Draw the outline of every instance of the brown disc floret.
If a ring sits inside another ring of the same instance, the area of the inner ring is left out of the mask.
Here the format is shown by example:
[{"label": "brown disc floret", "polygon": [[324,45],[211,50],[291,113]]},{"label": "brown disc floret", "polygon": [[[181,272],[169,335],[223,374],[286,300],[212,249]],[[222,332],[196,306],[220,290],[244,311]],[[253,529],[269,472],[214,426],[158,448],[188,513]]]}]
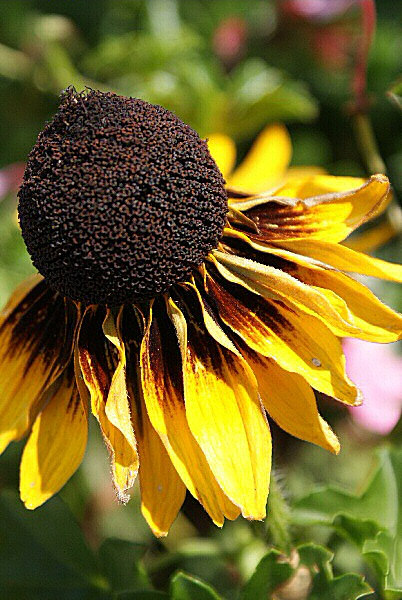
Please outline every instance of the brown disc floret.
[{"label": "brown disc floret", "polygon": [[40,134],[28,160],[23,183],[19,192],[19,215],[23,237],[34,264],[50,285],[69,298],[87,303],[114,305],[154,296],[166,291],[174,284],[188,279],[192,272],[218,244],[226,221],[227,199],[222,176],[208,150],[206,142],[200,139],[197,133],[166,109],[140,100],[91,90],[81,93],[69,88],[63,94],[58,112]]}]

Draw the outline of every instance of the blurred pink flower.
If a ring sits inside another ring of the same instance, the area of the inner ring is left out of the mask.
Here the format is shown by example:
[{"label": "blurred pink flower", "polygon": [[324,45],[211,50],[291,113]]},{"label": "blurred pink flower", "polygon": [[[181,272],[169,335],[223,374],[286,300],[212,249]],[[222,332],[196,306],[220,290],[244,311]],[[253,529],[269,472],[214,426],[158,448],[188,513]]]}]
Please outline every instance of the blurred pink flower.
[{"label": "blurred pink flower", "polygon": [[358,4],[358,0],[283,0],[280,3],[280,7],[283,13],[285,13],[290,16],[307,20],[316,20],[318,21],[331,19],[339,16],[345,12],[350,6]]},{"label": "blurred pink flower", "polygon": [[4,197],[11,192],[16,192],[21,184],[24,171],[25,167],[25,163],[14,163],[7,166],[0,170],[0,201]]},{"label": "blurred pink flower", "polygon": [[220,22],[213,35],[212,45],[217,56],[226,64],[226,63],[231,66],[243,55],[247,36],[247,25],[245,20],[239,17],[233,16],[234,17],[229,17]]},{"label": "blurred pink flower", "polygon": [[366,429],[382,435],[388,434],[397,423],[402,411],[402,358],[394,353],[389,345],[368,342],[356,339],[346,338],[343,342],[343,347],[346,357],[346,370],[353,382],[361,389],[364,398],[362,407],[349,408],[353,419]]}]

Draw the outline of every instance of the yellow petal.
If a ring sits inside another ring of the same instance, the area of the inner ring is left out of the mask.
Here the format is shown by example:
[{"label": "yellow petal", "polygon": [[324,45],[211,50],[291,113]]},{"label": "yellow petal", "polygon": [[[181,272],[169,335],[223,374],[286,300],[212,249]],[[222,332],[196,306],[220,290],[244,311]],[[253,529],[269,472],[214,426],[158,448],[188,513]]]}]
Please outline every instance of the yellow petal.
[{"label": "yellow petal", "polygon": [[[313,311],[309,310],[309,306],[294,302],[291,297],[283,297],[284,301],[320,318],[336,335],[355,337],[374,342],[390,342],[398,340],[401,336],[402,316],[385,305],[365,286],[343,273],[309,256],[304,256],[281,247],[256,242],[244,234],[233,230],[225,230],[225,235],[241,239],[250,245],[253,249],[285,259],[283,267],[288,274],[308,285],[325,297],[328,302],[338,314],[344,322],[331,319],[316,305]],[[264,296],[264,288],[248,279],[242,281],[239,277],[235,278],[232,271],[225,272],[222,265],[218,266],[223,275],[230,280],[245,286]],[[387,271],[387,275],[395,280],[398,275],[398,265],[392,265],[383,261],[374,261],[370,266],[371,272],[374,273],[373,263],[377,273]],[[286,246],[290,248],[290,242],[286,242]]]},{"label": "yellow petal", "polygon": [[[3,324],[17,308],[24,299],[37,285],[43,281],[43,278],[38,274],[33,274],[18,285],[14,291],[4,307],[0,313],[0,328]],[[43,292],[43,288],[40,288],[40,291]],[[39,295],[39,290],[36,294]]]},{"label": "yellow petal", "polygon": [[[208,303],[206,298],[202,296],[196,285],[186,284],[186,287],[190,289],[195,295],[198,303],[201,309],[203,321],[206,329],[210,336],[219,344],[223,346],[235,354],[240,357],[241,355],[231,339],[229,337],[224,331],[218,321],[218,318]],[[197,309],[194,305],[193,300],[189,294],[186,297],[190,311],[197,311]],[[181,340],[181,347],[186,348],[187,340],[187,327],[186,330],[186,338]],[[170,311],[173,312],[174,308],[171,308],[172,305],[175,306],[171,301],[170,306]],[[206,278],[208,278],[208,274],[206,274]]]},{"label": "yellow petal", "polygon": [[60,385],[46,406],[36,419],[30,436],[25,446],[22,457],[20,471],[20,494],[23,502],[28,509],[34,509],[42,504],[60,490],[74,473],[82,461],[86,446],[88,425],[87,420],[87,410],[80,398],[72,369],[68,369],[62,377]]},{"label": "yellow petal", "polygon": [[372,252],[386,243],[398,234],[398,228],[388,218],[382,222],[372,226],[367,231],[358,232],[344,242],[346,246],[356,251],[369,253]]},{"label": "yellow petal", "polygon": [[[80,330],[77,350],[79,363],[83,379],[90,393],[92,411],[98,420],[111,460],[113,480],[118,498],[123,502],[130,500],[127,491],[133,486],[138,469],[139,462],[133,430],[129,422],[129,409],[127,393],[124,381],[125,356],[121,345],[116,346],[118,353],[118,362],[115,367],[111,351],[112,346],[102,331],[102,324],[110,334],[110,316],[105,317],[102,311],[89,307],[84,314]],[[114,338],[113,334],[108,338]]]},{"label": "yellow petal", "polygon": [[143,515],[154,534],[158,537],[166,536],[185,498],[186,488],[176,471],[158,435],[150,423],[142,393],[140,371],[139,352],[142,336],[135,313],[131,307],[126,306],[123,313],[122,326],[122,335],[125,342],[127,357],[127,380],[131,409],[138,448],[140,466],[139,471],[139,480],[141,492],[141,509]]},{"label": "yellow petal", "polygon": [[[343,240],[355,229],[381,212],[389,202],[389,181],[384,175],[373,175],[368,181],[359,187],[351,187],[346,190],[324,193],[324,190],[332,188],[343,188],[344,178],[340,178],[342,185],[337,186],[336,178],[328,176],[315,176],[300,184],[290,181],[286,186],[275,191],[275,195],[265,197],[265,202],[257,206],[258,198],[251,200],[255,207],[245,213],[257,223],[263,238],[268,241],[278,241],[303,238],[321,239],[330,242],[338,242]],[[246,199],[244,207],[242,202],[236,203],[236,207],[241,211],[251,204]],[[334,180],[334,186],[329,184]]]},{"label": "yellow petal", "polygon": [[[161,313],[161,317],[157,320],[151,307],[145,332],[141,347],[141,379],[146,408],[151,424],[160,437],[174,466],[190,493],[203,505],[215,524],[222,526],[225,516],[232,519],[238,517],[239,511],[222,492],[200,448],[190,431],[186,417],[181,377],[181,365],[179,348],[175,346],[174,331],[169,330],[170,323],[165,311]],[[185,337],[185,319],[176,306],[175,313],[177,321],[181,317],[181,328]]]},{"label": "yellow petal", "polygon": [[[124,346],[117,331],[115,320],[110,310],[108,310],[103,325],[103,331],[108,340],[114,345],[118,353],[118,361],[117,366],[113,375],[105,407],[105,414],[112,425],[121,432],[124,438],[131,448],[133,456],[137,454],[136,443],[132,422],[126,382],[126,359]],[[131,474],[133,484],[138,468],[138,457],[135,461],[134,473]],[[118,322],[121,318],[121,309],[118,316]]]},{"label": "yellow petal", "polygon": [[271,456],[271,443],[269,429],[260,405],[254,377],[243,360],[223,345],[218,344],[189,313],[187,322],[188,332],[188,344],[183,348],[184,360],[184,390],[187,420],[191,431],[202,449],[215,476],[226,495],[241,508],[244,517],[254,519],[264,519],[269,480],[269,467]]},{"label": "yellow petal", "polygon": [[319,174],[311,177],[302,177],[298,179],[292,179],[280,187],[275,190],[275,195],[288,198],[307,199],[314,197],[330,194],[346,192],[357,189],[366,184],[367,180],[359,177],[343,176],[335,176],[323,174]]},{"label": "yellow petal", "polygon": [[348,378],[345,372],[345,360],[340,342],[322,322],[315,318],[288,307],[284,303],[273,300],[265,300],[237,286],[224,287],[210,280],[208,284],[209,292],[216,301],[221,319],[245,341],[247,345],[255,351],[274,360],[281,367],[290,372],[299,374],[314,388],[343,402],[354,405],[362,403],[360,393]]},{"label": "yellow petal", "polygon": [[317,166],[307,166],[301,165],[303,166],[293,166],[288,169],[286,173],[285,179],[285,183],[296,179],[300,180],[304,178],[305,179],[318,175],[323,175],[327,173],[324,168]]},{"label": "yellow petal", "polygon": [[386,343],[396,341],[402,337],[402,316],[384,304],[364,285],[347,275],[335,270],[320,268],[307,264],[303,267],[299,264],[293,267],[292,274],[311,286],[321,287],[331,291],[344,301],[353,317],[354,322],[358,328],[357,333],[351,333],[350,336],[369,341]]},{"label": "yellow petal", "polygon": [[293,436],[318,445],[337,454],[340,448],[338,439],[329,426],[319,414],[314,393],[312,389],[302,376],[283,370],[273,360],[254,353],[247,353],[247,359],[256,377],[263,403],[268,413],[281,428]]},{"label": "yellow petal", "polygon": [[292,150],[290,137],[286,128],[280,124],[273,124],[265,128],[256,139],[246,157],[228,180],[227,186],[237,190],[256,193],[270,188],[279,183],[284,176],[291,158]]},{"label": "yellow petal", "polygon": [[279,300],[308,314],[319,317],[339,335],[357,335],[359,331],[357,325],[350,321],[351,316],[347,308],[336,297],[332,298],[331,291],[318,289],[304,283],[282,270],[241,257],[218,251],[213,251],[212,256],[215,260],[216,268],[225,278],[246,288],[266,298]]},{"label": "yellow petal", "polygon": [[64,301],[60,295],[50,290],[41,278],[33,277],[19,287],[2,313],[0,324],[0,445],[2,451],[11,440],[20,438],[27,431],[40,406],[43,395],[65,368],[71,356],[75,332],[78,320],[78,311],[72,303]]},{"label": "yellow petal", "polygon": [[232,171],[236,160],[236,147],[234,141],[229,136],[219,133],[209,135],[207,140],[209,151],[217,164],[224,178],[227,179]]},{"label": "yellow petal", "polygon": [[353,250],[340,244],[329,243],[325,241],[311,239],[313,240],[294,240],[287,242],[282,242],[281,246],[293,252],[299,253],[325,263],[343,271],[357,273],[398,282],[402,282],[402,265],[390,263]]},{"label": "yellow petal", "polygon": [[139,475],[141,494],[141,509],[143,515],[154,534],[158,537],[166,536],[182,505],[186,494],[186,488],[176,471],[159,436],[150,423],[145,405],[142,399],[141,404],[141,421],[135,420],[135,424],[138,440],[140,463]]}]

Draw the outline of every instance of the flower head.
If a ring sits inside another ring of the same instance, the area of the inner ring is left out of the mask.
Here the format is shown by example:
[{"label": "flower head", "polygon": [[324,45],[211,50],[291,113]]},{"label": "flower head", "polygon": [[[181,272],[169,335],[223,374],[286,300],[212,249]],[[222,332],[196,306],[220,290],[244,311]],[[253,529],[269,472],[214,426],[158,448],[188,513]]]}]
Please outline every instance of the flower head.
[{"label": "flower head", "polygon": [[0,451],[11,441],[29,435],[21,461],[20,492],[26,507],[34,509],[56,493],[76,470],[85,452],[89,412],[97,418],[110,456],[113,481],[119,500],[126,502],[138,472],[144,516],[156,535],[166,535],[188,491],[200,502],[217,525],[240,514],[249,519],[264,519],[269,483],[271,443],[267,414],[289,433],[338,453],[338,439],[317,411],[316,390],[350,405],[361,403],[361,394],[347,376],[340,338],[347,336],[382,342],[395,341],[401,334],[402,318],[380,302],[368,289],[343,272],[348,271],[401,280],[401,267],[350,250],[340,243],[359,225],[380,212],[388,202],[389,182],[380,174],[367,181],[318,175],[301,176],[265,193],[255,194],[223,187],[222,178],[202,139],[169,112],[141,101],[90,91],[83,95],[68,91],[54,120],[43,130],[30,156],[20,195],[21,233],[40,273],[17,289],[2,314],[0,324]]}]

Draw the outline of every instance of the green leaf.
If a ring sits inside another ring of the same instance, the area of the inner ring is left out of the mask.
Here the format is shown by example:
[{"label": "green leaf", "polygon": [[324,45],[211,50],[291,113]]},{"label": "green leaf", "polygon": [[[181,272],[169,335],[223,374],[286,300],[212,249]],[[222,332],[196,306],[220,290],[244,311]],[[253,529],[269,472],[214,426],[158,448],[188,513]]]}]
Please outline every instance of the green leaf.
[{"label": "green leaf", "polygon": [[100,548],[99,553],[101,563],[105,574],[115,592],[142,589],[149,587],[149,582],[144,569],[140,563],[142,557],[146,550],[145,546],[141,544],[137,544],[124,540],[111,538],[104,541]]},{"label": "green leaf", "polygon": [[180,572],[172,577],[170,588],[171,600],[221,600],[221,598],[213,588],[196,578],[182,572]]},{"label": "green leaf", "polygon": [[333,554],[327,549],[317,545],[311,544],[306,544],[298,547],[298,552],[300,559],[300,564],[309,568],[312,578],[312,583],[310,592],[308,596],[309,600],[321,600],[324,598],[327,600],[355,600],[370,593],[371,589],[360,575],[350,573],[334,578],[331,565]]},{"label": "green leaf", "polygon": [[240,596],[240,600],[266,600],[273,593],[276,588],[290,578],[295,571],[288,562],[281,562],[282,555],[279,551],[272,549],[264,556],[257,566],[255,571],[244,587]]},{"label": "green leaf", "polygon": [[296,503],[293,518],[296,523],[304,525],[321,524],[331,527],[357,545],[363,557],[373,567],[385,597],[393,600],[401,597],[402,589],[402,449],[384,449],[379,450],[377,465],[365,489],[360,495],[352,494],[334,486],[330,486],[316,490]]},{"label": "green leaf", "polygon": [[10,600],[51,600],[56,597],[61,600],[85,600],[111,597],[106,592],[109,586],[100,569],[96,558],[87,546],[79,526],[64,503],[57,496],[37,510],[32,512],[25,509],[16,494],[8,491],[3,491],[0,497],[0,597],[6,597]]}]

